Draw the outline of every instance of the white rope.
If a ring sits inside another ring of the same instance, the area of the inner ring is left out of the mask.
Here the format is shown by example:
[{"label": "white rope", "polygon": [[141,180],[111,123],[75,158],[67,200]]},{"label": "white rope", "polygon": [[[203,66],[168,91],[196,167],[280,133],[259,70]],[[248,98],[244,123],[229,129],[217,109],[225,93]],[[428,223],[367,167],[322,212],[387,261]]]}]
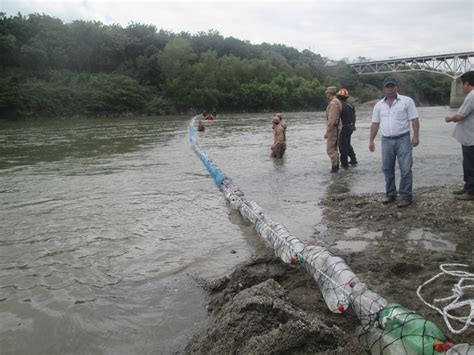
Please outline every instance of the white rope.
[{"label": "white rope", "polygon": [[[454,334],[460,334],[466,331],[470,326],[474,325],[474,299],[459,301],[464,295],[464,291],[468,289],[474,289],[474,274],[460,270],[449,270],[446,268],[455,267],[469,267],[469,265],[463,264],[441,264],[440,268],[442,272],[436,275],[418,287],[417,294],[421,301],[431,308],[439,312],[442,316],[449,330]],[[446,275],[459,278],[459,281],[453,286],[452,290],[453,294],[447,297],[433,300],[433,304],[427,303],[421,295],[422,288],[444,275]],[[469,307],[469,316],[454,316],[449,312],[456,310]],[[450,321],[452,320],[465,324],[459,329],[454,329]],[[444,302],[451,302],[442,308],[442,309],[434,305],[436,303],[441,303]]]}]

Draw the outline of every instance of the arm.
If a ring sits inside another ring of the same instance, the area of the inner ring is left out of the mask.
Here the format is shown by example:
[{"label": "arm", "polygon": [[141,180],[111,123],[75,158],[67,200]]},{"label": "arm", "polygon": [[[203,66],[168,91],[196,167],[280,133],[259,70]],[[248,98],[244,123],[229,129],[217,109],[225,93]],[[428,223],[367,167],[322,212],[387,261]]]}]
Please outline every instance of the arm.
[{"label": "arm", "polygon": [[416,118],[412,120],[413,135],[412,142],[412,147],[415,147],[419,145],[419,129],[420,127],[419,120],[420,119]]},{"label": "arm", "polygon": [[474,109],[474,95],[472,95],[472,91],[470,91],[468,95],[465,98],[462,105],[461,106],[458,110],[457,113],[450,116],[447,116],[445,119],[446,122],[454,122],[456,123],[462,121],[467,117],[473,113]]},{"label": "arm", "polygon": [[369,150],[370,151],[372,152],[375,151],[375,145],[374,141],[379,129],[380,123],[374,122],[372,122],[370,130]]},{"label": "arm", "polygon": [[357,130],[356,129],[356,112],[354,107],[352,105],[353,113],[353,120],[352,125],[353,123],[353,131]]},{"label": "arm", "polygon": [[450,116],[445,117],[445,121],[449,123],[450,122],[459,122],[463,120],[464,118],[465,117],[458,113],[455,114]]}]

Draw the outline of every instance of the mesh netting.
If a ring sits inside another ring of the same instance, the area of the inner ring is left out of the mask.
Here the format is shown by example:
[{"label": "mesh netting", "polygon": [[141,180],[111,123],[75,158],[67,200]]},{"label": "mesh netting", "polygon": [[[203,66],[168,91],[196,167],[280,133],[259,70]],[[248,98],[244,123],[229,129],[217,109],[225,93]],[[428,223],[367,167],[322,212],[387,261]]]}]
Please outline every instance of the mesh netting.
[{"label": "mesh netting", "polygon": [[443,353],[453,345],[448,342],[443,332],[432,322],[398,304],[390,304],[379,310],[376,317],[364,326],[362,326],[359,335],[359,342],[374,354],[436,354]]},{"label": "mesh netting", "polygon": [[[362,325],[359,332],[359,342],[373,354],[437,354],[444,353],[451,344],[446,339],[441,330],[431,322],[399,305],[389,305],[383,297],[372,291],[357,277],[343,259],[332,254],[327,248],[319,246],[306,246],[297,238],[291,235],[284,226],[269,219],[258,204],[246,200],[243,193],[227,177],[223,182],[221,188],[231,207],[239,211],[243,217],[253,224],[257,232],[273,249],[275,253],[284,262],[299,265],[312,275],[317,284],[328,307],[334,313],[344,313],[350,306],[359,319]],[[452,354],[463,354],[462,350],[452,348]]]},{"label": "mesh netting", "polygon": [[311,274],[313,278],[317,283],[320,289],[324,299],[328,307],[332,312],[341,313],[345,311],[349,306],[353,286],[360,281],[341,257],[335,256],[327,249],[323,247],[311,246],[307,246],[301,254],[301,264],[305,270]]}]

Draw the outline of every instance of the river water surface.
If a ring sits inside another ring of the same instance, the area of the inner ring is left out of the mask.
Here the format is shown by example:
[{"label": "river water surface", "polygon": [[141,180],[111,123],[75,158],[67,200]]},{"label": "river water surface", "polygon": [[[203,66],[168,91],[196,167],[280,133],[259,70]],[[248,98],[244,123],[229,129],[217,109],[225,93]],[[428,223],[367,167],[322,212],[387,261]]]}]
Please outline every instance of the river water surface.
[{"label": "river water surface", "polygon": [[[253,229],[231,210],[190,145],[187,129],[191,117],[174,117],[17,121],[0,121],[0,354],[148,354],[180,352],[192,333],[206,327],[205,294],[195,282],[196,277],[218,278],[265,247]],[[316,227],[322,220],[321,198],[344,192],[384,192],[379,140],[374,154],[367,150],[371,110],[360,109],[353,144],[360,163],[357,167],[329,175],[330,164],[325,152],[325,113],[286,113],[288,150],[283,161],[273,161],[269,157],[272,140],[271,115],[256,114],[220,115],[199,137],[201,147],[216,165],[242,189],[247,199],[259,203],[269,217],[284,224],[292,234],[304,241],[317,242]],[[453,112],[447,107],[419,108],[421,127],[420,146],[414,150],[414,186],[462,183],[461,154],[460,146],[451,136],[452,127],[444,122],[444,117]]]}]

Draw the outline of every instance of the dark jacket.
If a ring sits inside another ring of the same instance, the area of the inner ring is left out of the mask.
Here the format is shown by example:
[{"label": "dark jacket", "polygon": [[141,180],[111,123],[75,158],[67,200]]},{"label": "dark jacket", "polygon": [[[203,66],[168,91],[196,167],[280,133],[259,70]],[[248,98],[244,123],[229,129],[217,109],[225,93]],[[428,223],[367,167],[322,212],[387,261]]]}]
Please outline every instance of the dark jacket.
[{"label": "dark jacket", "polygon": [[356,116],[354,107],[350,104],[351,103],[341,101],[342,105],[341,116],[342,125],[344,126],[349,125],[355,126]]}]

